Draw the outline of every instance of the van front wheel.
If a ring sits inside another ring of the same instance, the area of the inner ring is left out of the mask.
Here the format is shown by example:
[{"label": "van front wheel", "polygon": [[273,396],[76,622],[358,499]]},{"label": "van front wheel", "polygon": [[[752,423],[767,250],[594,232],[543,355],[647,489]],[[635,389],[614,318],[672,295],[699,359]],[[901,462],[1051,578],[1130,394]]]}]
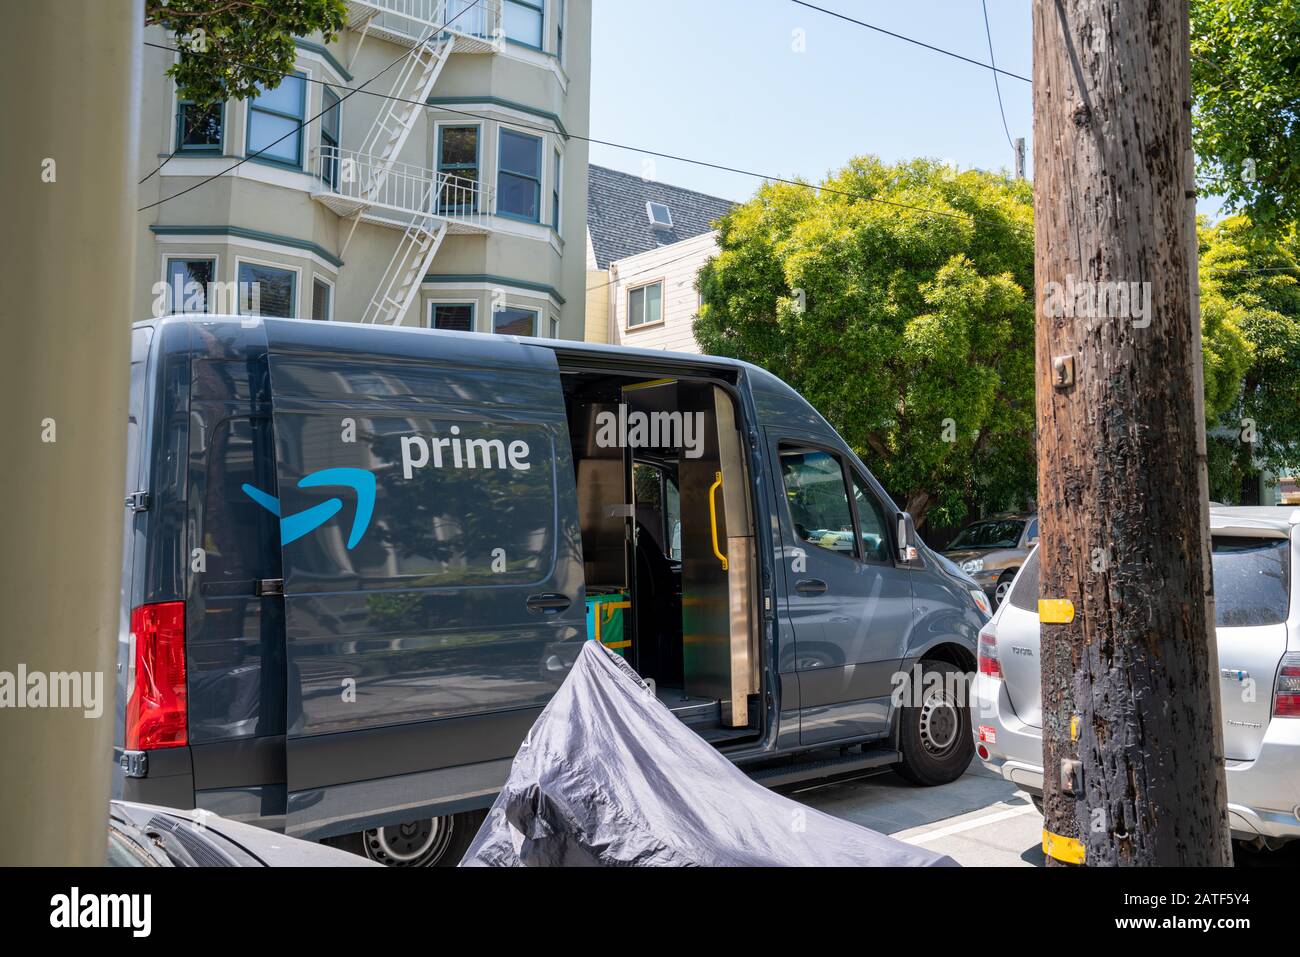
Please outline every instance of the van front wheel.
[{"label": "van front wheel", "polygon": [[463,856],[484,818],[484,811],[473,811],[407,822],[347,835],[326,842],[391,867],[424,867],[455,866]]},{"label": "van front wheel", "polygon": [[902,760],[893,767],[907,781],[922,786],[935,786],[950,783],[962,775],[972,760],[974,746],[968,702],[963,700],[964,676],[958,667],[945,662],[921,661],[922,672],[919,693],[909,699],[910,706],[902,708],[899,718],[899,749]]}]

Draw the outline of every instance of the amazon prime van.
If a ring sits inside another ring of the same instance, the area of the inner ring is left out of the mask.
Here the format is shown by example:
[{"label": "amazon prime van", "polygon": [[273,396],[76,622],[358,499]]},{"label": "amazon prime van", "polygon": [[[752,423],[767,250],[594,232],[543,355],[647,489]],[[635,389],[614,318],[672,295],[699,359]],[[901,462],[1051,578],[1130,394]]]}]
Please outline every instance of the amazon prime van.
[{"label": "amazon prime van", "polygon": [[389,864],[454,863],[502,783],[521,740],[588,640],[602,641],[651,682],[665,707],[760,781],[774,786],[891,765],[919,785],[951,782],[971,761],[970,719],[949,681],[899,696],[900,682],[970,672],[988,603],[975,583],[926,548],[863,463],[809,404],[773,375],[738,361],[556,341],[273,319],[193,317],[158,320],[134,327],[119,663],[115,797],[214,813],[349,848]]}]

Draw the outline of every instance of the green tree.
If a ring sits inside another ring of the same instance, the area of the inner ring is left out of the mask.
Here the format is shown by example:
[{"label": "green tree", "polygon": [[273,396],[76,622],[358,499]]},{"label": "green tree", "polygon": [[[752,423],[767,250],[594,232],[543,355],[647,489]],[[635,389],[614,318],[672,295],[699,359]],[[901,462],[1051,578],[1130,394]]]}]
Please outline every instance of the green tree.
[{"label": "green tree", "polygon": [[1300,220],[1300,94],[1300,0],[1190,0],[1194,146],[1198,161],[1198,177],[1202,190],[1224,197],[1228,208],[1247,213],[1255,225],[1274,232]]},{"label": "green tree", "polygon": [[[959,173],[927,159],[891,166],[863,156],[826,180],[822,190],[771,182],[720,221],[719,253],[700,273],[701,308],[694,335],[704,351],[749,360],[783,377],[822,412],[918,523],[953,524],[973,514],[1023,506],[1035,494],[1034,335],[1032,207],[1030,185],[975,171]],[[1242,326],[1249,314],[1213,285],[1203,293],[1202,318],[1207,422],[1217,422],[1239,402],[1241,380],[1252,358]],[[939,210],[929,214],[906,206]]]},{"label": "green tree", "polygon": [[[789,381],[823,413],[918,522],[954,523],[972,509],[991,509],[1021,504],[1034,493],[1034,340],[1032,203],[1029,185],[980,172],[962,172],[924,159],[889,167],[873,157],[859,157],[825,181],[821,190],[771,182],[720,221],[720,252],[700,274],[703,304],[694,329],[703,350],[753,361]],[[940,213],[917,212],[903,206],[929,207]]]},{"label": "green tree", "polygon": [[[1300,248],[1294,227],[1279,238],[1260,234],[1245,217],[1236,216],[1199,230],[1202,312],[1207,322],[1219,315],[1242,336],[1247,346],[1240,359],[1240,388],[1221,396],[1209,445],[1211,496],[1216,500],[1254,504],[1260,472],[1265,469],[1281,474],[1300,470]],[[1208,413],[1212,363],[1207,345],[1206,369]]]},{"label": "green tree", "polygon": [[295,38],[319,31],[327,44],[346,24],[346,0],[146,0],[146,25],[158,25],[176,33],[176,45],[186,51],[167,72],[176,82],[180,96],[204,105],[233,98],[242,99],[256,95],[258,84],[274,89],[296,66]]}]

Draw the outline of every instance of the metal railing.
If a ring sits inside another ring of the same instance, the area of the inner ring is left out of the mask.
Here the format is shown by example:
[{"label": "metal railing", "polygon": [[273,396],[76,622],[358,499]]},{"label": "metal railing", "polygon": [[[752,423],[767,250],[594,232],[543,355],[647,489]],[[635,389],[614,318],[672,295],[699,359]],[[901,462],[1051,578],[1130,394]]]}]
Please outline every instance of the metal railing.
[{"label": "metal railing", "polygon": [[487,229],[492,208],[492,190],[474,180],[395,161],[382,162],[371,155],[330,146],[321,146],[312,150],[312,171],[321,182],[321,191],[362,206],[375,207],[407,214],[433,215],[448,221]]},{"label": "metal railing", "polygon": [[498,35],[501,25],[501,0],[351,0],[351,6],[377,11],[384,28],[406,33],[415,38],[423,34],[424,28],[448,26],[446,31],[469,37],[491,40]]}]

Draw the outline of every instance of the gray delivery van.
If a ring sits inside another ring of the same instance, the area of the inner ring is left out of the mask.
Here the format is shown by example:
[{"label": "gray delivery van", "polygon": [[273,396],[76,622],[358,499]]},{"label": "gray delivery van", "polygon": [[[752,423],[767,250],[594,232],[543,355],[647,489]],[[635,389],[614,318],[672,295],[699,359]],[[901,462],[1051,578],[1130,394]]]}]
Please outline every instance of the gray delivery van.
[{"label": "gray delivery van", "polygon": [[744,362],[560,341],[245,317],[173,317],[134,326],[118,684],[115,796],[132,801],[195,809],[350,848],[387,864],[454,863],[505,779],[516,748],[589,639],[624,656],[680,719],[759,780],[772,786],[892,765],[916,784],[951,782],[971,761],[970,719],[955,683],[919,679],[972,672],[986,605],[976,584],[919,542],[909,521],[825,420],[779,378]]}]

